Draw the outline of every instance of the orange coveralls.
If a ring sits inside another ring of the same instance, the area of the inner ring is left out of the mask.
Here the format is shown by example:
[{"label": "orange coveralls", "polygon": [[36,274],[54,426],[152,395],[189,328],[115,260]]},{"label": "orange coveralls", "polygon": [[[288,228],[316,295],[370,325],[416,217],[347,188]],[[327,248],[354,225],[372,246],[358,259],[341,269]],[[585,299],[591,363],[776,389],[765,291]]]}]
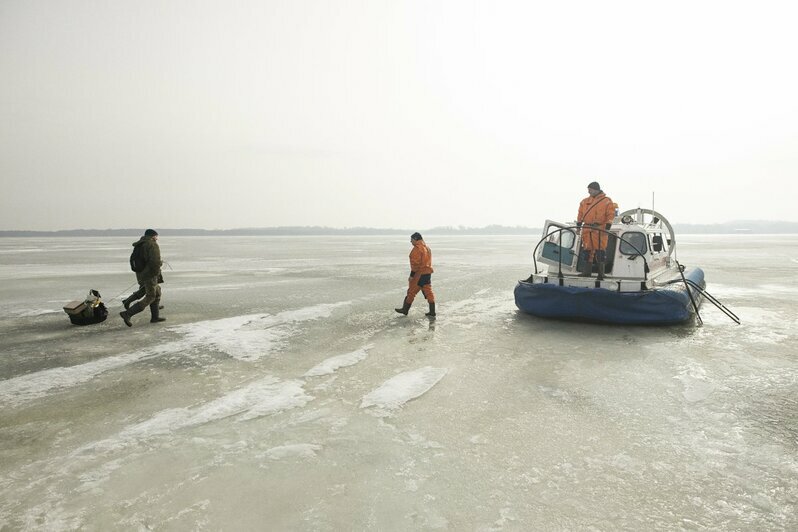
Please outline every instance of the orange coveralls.
[{"label": "orange coveralls", "polygon": [[[604,253],[608,244],[608,235],[605,231],[606,225],[612,223],[615,216],[614,202],[602,192],[594,196],[588,196],[580,202],[577,218],[577,222],[582,222],[582,247],[585,252],[587,261],[591,263],[598,250],[599,261],[604,262]],[[601,228],[601,232],[590,227]]]},{"label": "orange coveralls", "polygon": [[432,252],[422,239],[413,242],[413,248],[409,255],[411,273],[409,279],[408,285],[409,285],[406,297],[406,303],[411,304],[419,291],[421,290],[428,303],[434,303],[435,299],[431,284],[431,275],[434,271],[432,267]]}]

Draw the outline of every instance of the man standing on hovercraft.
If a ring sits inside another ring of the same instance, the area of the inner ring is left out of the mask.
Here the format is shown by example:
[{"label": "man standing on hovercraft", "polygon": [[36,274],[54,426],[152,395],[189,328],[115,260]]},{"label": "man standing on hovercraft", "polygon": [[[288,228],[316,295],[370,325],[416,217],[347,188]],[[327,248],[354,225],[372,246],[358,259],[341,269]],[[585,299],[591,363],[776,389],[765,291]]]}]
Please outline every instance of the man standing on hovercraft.
[{"label": "man standing on hovercraft", "polygon": [[608,243],[608,233],[615,215],[615,209],[613,201],[602,191],[599,183],[593,181],[588,186],[588,196],[580,202],[576,225],[581,230],[582,242],[580,276],[588,277],[592,275],[593,262],[597,262],[598,270],[597,279],[604,280],[606,257],[606,250]]}]

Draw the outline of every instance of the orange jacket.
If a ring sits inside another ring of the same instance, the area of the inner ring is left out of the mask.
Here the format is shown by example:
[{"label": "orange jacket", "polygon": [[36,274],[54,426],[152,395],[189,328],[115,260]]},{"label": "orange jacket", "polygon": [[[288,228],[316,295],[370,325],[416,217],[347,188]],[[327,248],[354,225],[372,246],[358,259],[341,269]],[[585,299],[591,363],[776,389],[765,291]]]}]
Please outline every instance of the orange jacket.
[{"label": "orange jacket", "polygon": [[577,218],[577,222],[582,222],[583,225],[587,225],[596,224],[603,229],[605,224],[612,223],[615,216],[615,208],[612,200],[602,192],[594,197],[588,196],[580,202],[578,214]]},{"label": "orange jacket", "polygon": [[604,230],[606,225],[612,223],[615,216],[615,209],[613,201],[602,192],[601,192],[594,197],[590,195],[581,201],[579,207],[577,222],[581,222],[583,231],[582,234],[582,244],[584,248],[589,250],[604,249],[607,247],[607,234],[602,231],[590,230],[591,226]]},{"label": "orange jacket", "polygon": [[413,242],[413,248],[409,255],[411,273],[424,275],[433,273],[432,262],[432,253],[430,249],[423,240],[418,240]]}]

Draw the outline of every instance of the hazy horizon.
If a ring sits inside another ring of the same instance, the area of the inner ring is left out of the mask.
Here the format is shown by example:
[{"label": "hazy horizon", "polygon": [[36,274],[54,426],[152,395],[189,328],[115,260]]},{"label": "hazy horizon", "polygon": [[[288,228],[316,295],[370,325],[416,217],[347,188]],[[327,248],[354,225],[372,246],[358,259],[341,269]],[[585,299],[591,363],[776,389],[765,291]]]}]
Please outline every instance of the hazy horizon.
[{"label": "hazy horizon", "polygon": [[[505,235],[509,236],[516,235],[537,234],[542,230],[543,224],[536,226],[506,226],[495,224],[480,227],[464,226],[441,226],[425,228],[370,227],[364,226],[343,227],[321,226],[277,226],[221,229],[215,228],[155,228],[164,236],[349,236],[410,234],[418,230],[427,235]],[[677,234],[798,234],[798,222],[756,220],[734,220],[725,222],[701,224],[684,224],[676,222],[672,224]],[[74,228],[51,231],[39,230],[0,230],[0,237],[53,236],[120,236],[129,237],[141,235],[146,229],[129,227],[127,228]]]},{"label": "hazy horizon", "polygon": [[291,226],[365,227],[536,226],[548,219],[573,220],[588,183],[596,180],[622,209],[653,206],[675,223],[701,224],[738,219],[798,221],[793,205],[798,162],[798,73],[791,67],[798,39],[793,27],[798,7],[786,2],[747,4],[676,2],[660,5],[631,2],[504,2],[497,5],[471,1],[333,3],[242,0],[236,3],[175,1],[164,3],[6,0],[0,6],[0,170],[4,192],[0,199],[0,229],[53,231],[82,227],[175,227],[228,229]]}]

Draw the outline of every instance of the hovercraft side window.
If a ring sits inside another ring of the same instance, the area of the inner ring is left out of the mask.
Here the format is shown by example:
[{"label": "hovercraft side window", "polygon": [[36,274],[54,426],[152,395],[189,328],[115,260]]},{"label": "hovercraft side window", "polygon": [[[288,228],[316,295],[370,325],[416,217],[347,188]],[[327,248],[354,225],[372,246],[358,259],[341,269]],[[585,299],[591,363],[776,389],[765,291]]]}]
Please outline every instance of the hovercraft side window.
[{"label": "hovercraft side window", "polygon": [[558,231],[559,227],[551,225],[547,228],[548,236],[546,241],[553,244],[560,244],[562,248],[570,249],[574,247],[575,239],[575,234],[570,230],[564,230]]},{"label": "hovercraft side window", "polygon": [[627,232],[622,235],[619,248],[620,252],[625,255],[637,255],[647,252],[647,241],[646,234],[641,232]]},{"label": "hovercraft side window", "polygon": [[651,236],[651,243],[652,251],[656,253],[659,252],[668,252],[670,248],[671,243],[670,239],[665,239],[663,234],[655,234]]}]

